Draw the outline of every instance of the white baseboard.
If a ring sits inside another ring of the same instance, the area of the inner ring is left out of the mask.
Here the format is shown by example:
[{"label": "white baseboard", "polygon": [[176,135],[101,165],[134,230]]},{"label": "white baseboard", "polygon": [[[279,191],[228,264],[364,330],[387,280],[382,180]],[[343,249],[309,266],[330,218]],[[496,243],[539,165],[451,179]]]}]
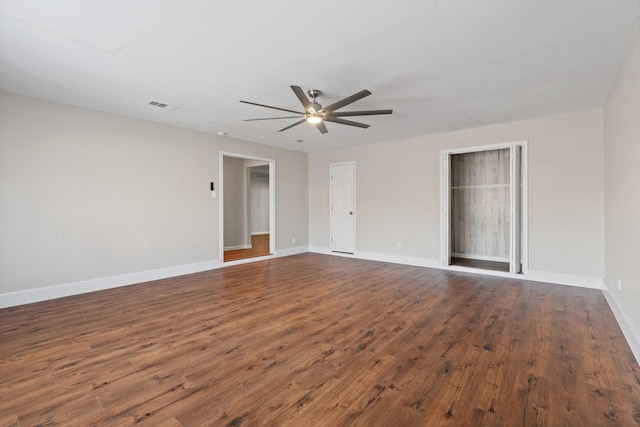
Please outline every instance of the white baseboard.
[{"label": "white baseboard", "polygon": [[281,249],[277,250],[275,254],[271,257],[276,258],[295,255],[309,252],[309,248],[306,246],[302,246],[298,247],[284,249]]},{"label": "white baseboard", "polygon": [[173,277],[215,269],[233,265],[293,255],[308,252],[308,248],[306,246],[279,250],[273,255],[223,263],[219,259],[184,265],[163,268],[139,272],[64,284],[15,292],[0,294],[0,308],[4,308],[37,302],[97,291],[102,290]]},{"label": "white baseboard", "polygon": [[387,262],[392,263],[426,267],[437,267],[438,260],[432,259],[385,254],[370,252],[361,252],[359,251],[354,254],[343,253],[339,252],[332,252],[328,247],[321,247],[313,246],[309,248],[309,252],[337,256],[353,258],[374,261]]},{"label": "white baseboard", "polygon": [[513,274],[500,271],[495,271],[451,265],[445,266],[441,265],[439,259],[431,258],[423,258],[368,252],[357,252],[354,254],[347,254],[332,252],[328,247],[314,246],[310,246],[308,251],[315,253],[376,261],[389,262],[397,264],[415,265],[421,267],[437,268],[443,270],[459,271],[464,272],[482,274],[490,276],[507,277],[523,280],[530,280],[536,282],[540,282],[594,289],[602,289],[602,279],[598,277],[584,276],[572,274],[556,273],[552,273],[540,271],[529,271],[523,274]]},{"label": "white baseboard", "polygon": [[8,307],[91,292],[124,286],[139,283],[172,277],[219,268],[221,264],[220,260],[211,260],[202,262],[177,266],[163,268],[139,272],[64,284],[9,293],[0,294],[0,308]]},{"label": "white baseboard", "polygon": [[611,291],[606,279],[604,279],[602,289],[604,295],[619,325],[628,344],[638,363],[640,364],[640,329],[633,321],[618,302],[615,296]]},{"label": "white baseboard", "polygon": [[252,237],[254,235],[262,235],[269,234],[269,231],[261,231],[257,232],[251,232]]},{"label": "white baseboard", "polygon": [[557,284],[594,289],[602,289],[602,278],[591,276],[576,275],[570,274],[550,272],[536,271],[529,270],[527,273],[519,275],[514,275],[526,280]]},{"label": "white baseboard", "polygon": [[330,248],[324,247],[310,246],[309,252],[325,254],[337,256],[343,256],[367,260],[387,262],[456,271],[510,278],[573,286],[596,289],[602,289],[602,279],[597,277],[535,271],[529,271],[524,274],[514,274],[503,272],[458,266],[444,266],[440,264],[439,259],[412,257],[378,253],[360,252],[353,254],[347,254],[331,252]]}]

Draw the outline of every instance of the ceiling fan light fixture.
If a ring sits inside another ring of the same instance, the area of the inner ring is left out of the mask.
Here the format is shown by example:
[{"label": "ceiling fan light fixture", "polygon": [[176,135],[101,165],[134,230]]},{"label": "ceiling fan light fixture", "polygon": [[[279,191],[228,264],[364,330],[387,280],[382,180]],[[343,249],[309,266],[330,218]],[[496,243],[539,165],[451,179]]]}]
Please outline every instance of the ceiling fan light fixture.
[{"label": "ceiling fan light fixture", "polygon": [[322,117],[321,117],[317,115],[309,115],[306,120],[310,123],[315,124],[322,122]]}]

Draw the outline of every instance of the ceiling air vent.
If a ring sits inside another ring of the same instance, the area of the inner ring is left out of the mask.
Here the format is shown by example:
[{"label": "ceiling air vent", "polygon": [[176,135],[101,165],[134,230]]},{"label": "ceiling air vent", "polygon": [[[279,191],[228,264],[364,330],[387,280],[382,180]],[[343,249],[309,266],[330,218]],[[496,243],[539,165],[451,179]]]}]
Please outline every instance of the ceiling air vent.
[{"label": "ceiling air vent", "polygon": [[148,100],[146,103],[146,104],[173,111],[177,109],[177,107],[164,103],[153,100]]}]

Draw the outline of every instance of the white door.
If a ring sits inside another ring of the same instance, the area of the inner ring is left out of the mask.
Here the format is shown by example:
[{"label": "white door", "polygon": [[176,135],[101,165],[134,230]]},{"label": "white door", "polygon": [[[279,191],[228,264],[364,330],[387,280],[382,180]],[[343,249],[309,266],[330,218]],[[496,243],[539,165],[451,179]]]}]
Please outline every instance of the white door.
[{"label": "white door", "polygon": [[342,163],[338,164],[331,164],[330,169],[330,175],[331,183],[330,187],[331,209],[331,251],[336,252],[351,253],[355,253],[355,163]]}]

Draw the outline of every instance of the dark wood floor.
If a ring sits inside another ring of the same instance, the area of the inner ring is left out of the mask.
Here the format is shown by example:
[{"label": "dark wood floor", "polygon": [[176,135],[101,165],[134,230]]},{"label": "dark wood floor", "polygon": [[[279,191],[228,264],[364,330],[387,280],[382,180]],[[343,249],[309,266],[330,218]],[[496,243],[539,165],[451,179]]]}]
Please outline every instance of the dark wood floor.
[{"label": "dark wood floor", "polygon": [[251,235],[252,248],[248,249],[240,249],[224,251],[224,262],[269,255],[270,251],[269,234]]},{"label": "dark wood floor", "polygon": [[640,426],[640,371],[600,291],[313,254],[302,254],[89,294],[0,310],[0,426],[74,425],[220,426],[277,425],[306,426]]}]

